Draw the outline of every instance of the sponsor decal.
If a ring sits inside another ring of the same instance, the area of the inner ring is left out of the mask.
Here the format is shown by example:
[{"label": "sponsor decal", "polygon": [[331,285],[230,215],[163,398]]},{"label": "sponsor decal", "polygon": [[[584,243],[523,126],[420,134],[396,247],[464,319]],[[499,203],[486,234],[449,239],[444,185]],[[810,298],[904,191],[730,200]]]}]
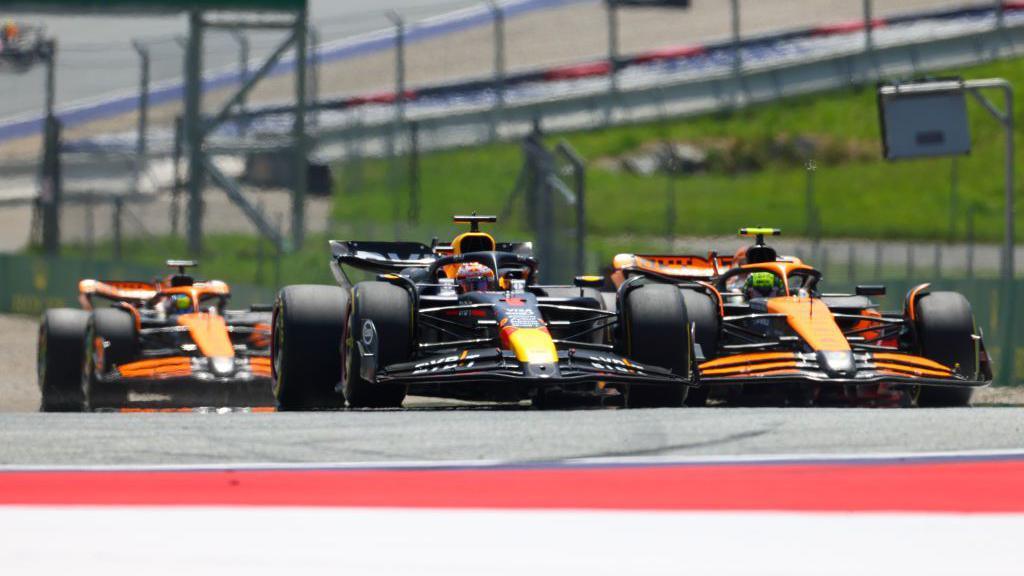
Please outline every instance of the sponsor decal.
[{"label": "sponsor decal", "polygon": [[458,368],[470,368],[475,364],[474,360],[480,358],[480,354],[469,354],[464,352],[460,355],[455,355],[423,362],[414,365],[413,375],[433,373],[445,371],[452,371]]},{"label": "sponsor decal", "polygon": [[373,344],[376,338],[376,330],[372,320],[367,320],[363,323],[361,335],[361,339],[364,346],[369,347]]},{"label": "sponsor decal", "polygon": [[538,328],[544,325],[531,308],[508,308],[503,311],[508,324],[502,324],[517,328]]},{"label": "sponsor decal", "polygon": [[611,357],[597,356],[589,359],[592,367],[599,370],[610,372],[616,372],[632,374],[640,373],[644,371],[644,367],[635,363],[629,362],[619,358]]}]

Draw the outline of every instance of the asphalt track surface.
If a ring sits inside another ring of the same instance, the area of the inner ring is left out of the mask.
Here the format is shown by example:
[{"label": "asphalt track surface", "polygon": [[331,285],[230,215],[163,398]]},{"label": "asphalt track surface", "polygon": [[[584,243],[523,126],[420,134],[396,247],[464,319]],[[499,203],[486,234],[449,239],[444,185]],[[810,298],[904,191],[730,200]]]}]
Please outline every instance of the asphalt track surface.
[{"label": "asphalt track surface", "polygon": [[584,458],[720,456],[795,454],[831,455],[874,453],[901,453],[1023,449],[1024,445],[1024,408],[1000,404],[1020,404],[1019,391],[1011,389],[984,390],[979,396],[981,406],[963,409],[704,408],[637,410],[598,409],[539,411],[523,406],[454,406],[413,398],[406,410],[257,414],[34,414],[39,404],[34,372],[36,324],[33,319],[0,315],[0,413],[0,466],[67,466],[165,464],[320,463],[479,460],[533,462]]},{"label": "asphalt track surface", "polygon": [[985,408],[930,410],[708,408],[702,409],[536,411],[527,409],[418,409],[398,411],[285,414],[8,414],[0,415],[0,465],[85,466],[92,465],[393,462],[478,460],[532,462],[588,458],[773,455],[782,454],[828,455],[1024,449],[1024,410],[1017,408]]}]

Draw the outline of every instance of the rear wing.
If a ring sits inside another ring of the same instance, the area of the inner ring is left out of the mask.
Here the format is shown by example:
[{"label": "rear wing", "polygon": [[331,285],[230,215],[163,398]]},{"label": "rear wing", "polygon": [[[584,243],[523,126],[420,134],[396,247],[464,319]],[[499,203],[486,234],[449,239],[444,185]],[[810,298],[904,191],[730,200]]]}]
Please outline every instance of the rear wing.
[{"label": "rear wing", "polygon": [[[426,268],[440,257],[452,254],[451,245],[437,245],[433,248],[417,242],[344,241],[331,240],[330,244],[333,261],[340,265],[344,264],[358,269],[380,273],[393,273],[409,268]],[[533,257],[533,242],[503,242],[495,244],[497,251],[514,253],[526,257]]]},{"label": "rear wing", "polygon": [[426,268],[438,258],[433,249],[420,243],[412,242],[337,241],[331,240],[330,244],[333,260],[337,263],[368,271],[382,273],[396,272],[408,268]]},{"label": "rear wing", "polygon": [[98,297],[112,301],[139,304],[154,298],[158,292],[157,286],[151,283],[135,281],[101,281],[90,279],[79,281],[79,299],[83,308],[91,310],[93,298]]},{"label": "rear wing", "polygon": [[660,255],[618,254],[613,261],[613,281],[619,286],[630,274],[639,274],[671,279],[699,281],[705,281],[712,280],[728,269],[732,267],[734,258],[730,256],[719,256],[713,252],[706,257],[691,255]]}]

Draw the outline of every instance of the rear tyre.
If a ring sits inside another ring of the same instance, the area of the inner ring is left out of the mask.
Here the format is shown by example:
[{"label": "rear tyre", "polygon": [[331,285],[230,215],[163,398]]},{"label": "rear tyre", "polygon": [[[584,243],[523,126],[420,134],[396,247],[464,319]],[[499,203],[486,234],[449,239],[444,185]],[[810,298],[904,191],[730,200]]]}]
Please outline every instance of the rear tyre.
[{"label": "rear tyre", "polygon": [[413,345],[412,318],[413,311],[410,294],[403,288],[384,282],[361,282],[353,290],[351,309],[345,340],[345,367],[343,383],[344,396],[350,406],[364,408],[389,408],[400,407],[405,397],[406,391],[403,385],[375,383],[362,378],[362,365],[357,342],[376,343],[377,351],[377,368],[381,368],[410,360]]},{"label": "rear tyre", "polygon": [[[916,305],[917,313],[917,332],[922,355],[951,368],[958,366],[963,373],[975,375],[978,370],[977,350],[973,337],[975,326],[973,314],[969,303],[963,295],[955,292],[932,292],[919,298]],[[921,388],[917,401],[920,407],[956,407],[969,406],[973,393],[973,388],[953,388],[925,386]]]},{"label": "rear tyre", "polygon": [[89,312],[73,309],[53,309],[45,312],[40,324],[37,353],[37,374],[41,395],[40,412],[77,412],[84,408],[84,400],[82,385],[83,352],[85,348],[85,340],[89,317]]},{"label": "rear tyre", "polygon": [[102,308],[94,311],[89,320],[84,346],[82,377],[82,387],[86,410],[101,408],[115,408],[125,406],[128,402],[126,386],[101,382],[99,376],[111,372],[114,368],[137,359],[139,354],[138,332],[134,318],[128,311],[117,308]]},{"label": "rear tyre", "polygon": [[[685,304],[688,321],[695,325],[695,343],[700,345],[703,355],[708,359],[713,358],[717,349],[720,330],[720,315],[718,307],[713,299],[704,293],[693,290],[683,289],[681,291]],[[705,406],[709,396],[710,388],[706,386],[689,389],[686,400],[686,406],[697,407]]]},{"label": "rear tyre", "polygon": [[343,407],[344,399],[336,389],[342,373],[341,352],[349,300],[349,292],[338,286],[296,285],[283,288],[278,295],[273,312],[273,331],[271,342],[273,389],[280,410],[291,411],[335,409]]},{"label": "rear tyre", "polygon": [[[670,369],[678,376],[688,377],[691,372],[691,348],[686,307],[681,292],[675,285],[650,284],[630,291],[625,298],[624,309],[620,312],[625,329],[621,348],[630,360]],[[681,385],[675,387],[657,386],[631,386],[627,394],[627,407],[683,407],[689,387]]]}]

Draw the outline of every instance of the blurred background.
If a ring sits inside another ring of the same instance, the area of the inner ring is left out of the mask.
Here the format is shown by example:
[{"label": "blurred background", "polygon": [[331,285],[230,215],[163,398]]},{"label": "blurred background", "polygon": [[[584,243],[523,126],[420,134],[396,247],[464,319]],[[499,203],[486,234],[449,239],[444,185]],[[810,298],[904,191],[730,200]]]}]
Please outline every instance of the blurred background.
[{"label": "blurred background", "polygon": [[[685,1],[507,0],[490,2],[449,0],[245,0],[211,2],[221,9],[197,12],[189,1],[169,1],[159,14],[120,0],[95,13],[87,0],[0,0],[0,312],[31,314],[73,300],[79,277],[151,277],[168,257],[196,256],[203,274],[232,282],[238,302],[269,301],[281,284],[329,282],[327,239],[447,239],[456,231],[450,215],[474,211],[500,216],[495,234],[509,240],[533,240],[550,281],[568,281],[575,272],[606,272],[616,252],[728,254],[744,243],[734,232],[743,225],[781,227],[780,251],[802,257],[825,272],[828,291],[851,291],[856,283],[887,283],[883,307],[898,309],[908,288],[923,282],[966,292],[1005,384],[1015,384],[1024,367],[1014,327],[1022,318],[1017,270],[1004,270],[1004,129],[981,104],[968,102],[974,148],[968,156],[894,162],[883,160],[875,86],[880,80],[930,77],[1003,78],[1024,88],[1019,49],[1024,44],[1024,3],[933,0],[696,0]],[[1011,351],[1009,369],[998,361]]]}]

